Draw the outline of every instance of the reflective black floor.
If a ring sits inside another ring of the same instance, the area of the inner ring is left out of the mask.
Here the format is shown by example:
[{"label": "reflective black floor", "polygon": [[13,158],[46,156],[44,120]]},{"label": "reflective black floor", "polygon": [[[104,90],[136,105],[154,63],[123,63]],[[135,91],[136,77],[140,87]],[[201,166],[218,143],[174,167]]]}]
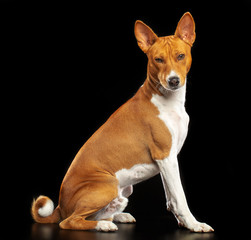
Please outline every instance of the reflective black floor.
[{"label": "reflective black floor", "polygon": [[134,224],[117,224],[119,229],[116,233],[107,233],[91,231],[79,231],[61,230],[57,224],[41,224],[33,223],[31,226],[31,230],[29,236],[29,240],[72,240],[70,239],[79,240],[123,240],[127,239],[134,240],[144,239],[145,240],[149,239],[158,240],[198,240],[202,239],[205,240],[218,239],[217,234],[215,233],[191,233],[187,230],[178,228],[174,223],[174,222],[167,219],[161,219],[157,220],[151,219],[153,220],[142,220]]}]

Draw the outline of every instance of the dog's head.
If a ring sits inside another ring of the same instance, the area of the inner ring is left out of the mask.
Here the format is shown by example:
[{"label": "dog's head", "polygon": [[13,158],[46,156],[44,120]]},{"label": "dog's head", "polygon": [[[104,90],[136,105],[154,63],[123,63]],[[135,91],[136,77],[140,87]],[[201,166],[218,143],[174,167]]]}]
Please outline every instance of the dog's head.
[{"label": "dog's head", "polygon": [[186,76],[190,68],[192,60],[191,55],[191,48],[195,40],[195,24],[192,15],[188,12],[183,15],[178,24],[174,35],[163,37],[159,37],[154,33],[150,27],[149,27],[141,21],[136,21],[135,26],[135,35],[139,46],[143,52],[147,54],[148,58],[148,76],[158,89],[161,88],[167,90],[175,91],[184,85],[186,80]]}]

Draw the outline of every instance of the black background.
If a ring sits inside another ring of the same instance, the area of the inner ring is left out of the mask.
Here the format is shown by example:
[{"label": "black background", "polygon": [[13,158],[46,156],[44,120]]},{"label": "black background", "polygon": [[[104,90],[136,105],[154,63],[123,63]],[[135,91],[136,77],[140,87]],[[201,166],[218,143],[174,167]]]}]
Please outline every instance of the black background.
[{"label": "black background", "polygon": [[[33,1],[1,1],[0,12],[1,58],[1,82],[2,134],[5,143],[3,147],[2,172],[5,201],[9,203],[8,212],[12,229],[21,226],[23,232],[28,237],[32,222],[29,211],[32,199],[42,194],[48,196],[56,203],[61,182],[73,158],[83,144],[119,106],[132,97],[145,80],[147,59],[138,47],[133,33],[134,23],[138,18],[147,24],[160,36],[173,34],[180,17],[187,11],[191,12],[195,20],[197,37],[192,51],[193,63],[188,78],[186,108],[190,116],[189,134],[179,157],[181,175],[188,202],[191,210],[198,219],[215,227],[217,237],[234,232],[245,233],[243,218],[247,215],[248,176],[250,121],[250,17],[251,3],[247,1],[185,1],[137,1],[131,4],[127,2],[86,2],[79,5],[68,1],[57,3]],[[160,177],[158,176],[143,183],[136,185],[127,210],[137,218],[160,218],[168,215],[165,209],[165,197]]]}]

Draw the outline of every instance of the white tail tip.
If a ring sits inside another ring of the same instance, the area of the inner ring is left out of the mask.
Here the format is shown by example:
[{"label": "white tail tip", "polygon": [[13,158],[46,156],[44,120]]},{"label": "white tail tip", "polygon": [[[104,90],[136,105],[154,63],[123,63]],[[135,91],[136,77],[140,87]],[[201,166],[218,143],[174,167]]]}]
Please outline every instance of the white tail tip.
[{"label": "white tail tip", "polygon": [[38,209],[38,214],[42,217],[46,217],[50,216],[53,212],[54,208],[54,205],[52,201],[53,200],[47,199],[47,201],[44,206]]}]

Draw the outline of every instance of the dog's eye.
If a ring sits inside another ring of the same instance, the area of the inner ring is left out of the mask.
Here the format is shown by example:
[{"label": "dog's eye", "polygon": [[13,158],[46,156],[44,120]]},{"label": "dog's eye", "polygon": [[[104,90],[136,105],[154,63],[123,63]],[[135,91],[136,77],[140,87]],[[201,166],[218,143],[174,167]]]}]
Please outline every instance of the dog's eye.
[{"label": "dog's eye", "polygon": [[179,54],[177,57],[178,62],[179,61],[184,59],[185,58],[185,54]]},{"label": "dog's eye", "polygon": [[163,63],[165,61],[161,58],[155,58],[155,61],[158,63]]}]

